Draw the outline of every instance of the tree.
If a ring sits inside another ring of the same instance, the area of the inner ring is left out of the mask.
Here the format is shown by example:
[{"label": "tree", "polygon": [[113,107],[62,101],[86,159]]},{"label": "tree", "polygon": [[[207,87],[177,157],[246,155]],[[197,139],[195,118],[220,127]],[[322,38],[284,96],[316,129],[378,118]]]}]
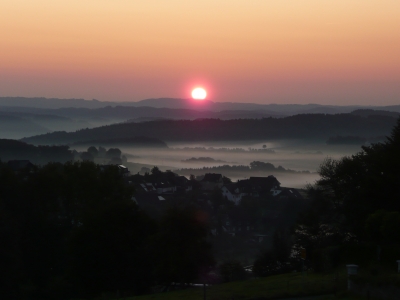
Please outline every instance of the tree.
[{"label": "tree", "polygon": [[221,276],[223,282],[227,282],[243,280],[246,278],[246,272],[240,262],[236,261],[232,260],[234,261],[229,261],[222,263],[219,267],[220,276]]},{"label": "tree", "polygon": [[268,171],[275,170],[275,166],[274,165],[270,163],[266,163],[258,161],[254,161],[250,163],[250,166],[251,170],[262,171]]},{"label": "tree", "polygon": [[154,166],[151,170],[151,174],[154,175],[160,174],[161,173],[160,169],[156,166]]},{"label": "tree", "polygon": [[396,212],[394,211],[390,212],[383,210],[378,210],[373,214],[369,215],[366,221],[366,231],[370,238],[378,244],[385,243],[390,243],[393,241],[400,241],[400,212]]},{"label": "tree", "polygon": [[101,207],[94,211],[86,213],[82,221],[82,225],[75,230],[69,242],[71,261],[70,276],[74,279],[74,283],[79,286],[82,292],[88,296],[95,295],[100,291],[122,291],[129,294],[138,294],[148,291],[154,280],[152,276],[152,260],[147,249],[147,244],[149,236],[155,233],[156,225],[149,217],[139,210],[134,203],[115,202]]},{"label": "tree", "polygon": [[96,147],[92,146],[90,146],[87,150],[88,154],[89,152],[93,157],[97,157],[99,153],[99,152]]},{"label": "tree", "polygon": [[289,256],[291,255],[292,245],[289,234],[282,230],[277,230],[274,234],[273,239],[272,248],[264,252],[255,260],[253,270],[254,274],[261,277],[268,276],[276,274],[284,273],[294,269],[296,264],[293,264],[293,259]]},{"label": "tree", "polygon": [[104,157],[106,156],[106,152],[107,152],[105,148],[100,146],[99,145],[98,156],[100,157]]},{"label": "tree", "polygon": [[[114,266],[124,270],[118,271],[118,287],[140,293],[142,287],[147,287],[152,280],[146,272],[152,269],[140,264],[151,260],[146,256],[149,251],[135,250],[143,247],[147,236],[154,233],[154,223],[140,212],[131,200],[133,188],[125,183],[116,165],[103,169],[91,162],[51,163],[37,169],[32,173],[15,173],[6,165],[0,163],[0,241],[0,276],[5,278],[0,280],[3,296],[9,299],[67,299],[74,298],[78,284],[87,280],[88,284],[84,291],[93,291],[92,287],[96,285],[85,276],[91,276],[102,281],[101,273],[88,275],[91,271],[85,268],[84,260],[90,261],[90,255],[94,255],[100,269],[110,267],[110,257],[106,257],[107,262],[102,267],[105,252],[121,251],[114,255],[123,260],[133,253],[142,260],[131,267],[133,262],[128,259],[123,267],[120,261]],[[117,286],[111,281],[103,286],[97,286],[99,292]],[[140,276],[124,273],[125,267],[132,272],[141,272]],[[107,248],[99,242],[105,243],[110,242],[112,249]],[[114,243],[113,239],[125,242]],[[129,249],[129,254],[124,253],[124,249]],[[130,280],[128,289],[125,280]],[[84,235],[84,241],[77,242]],[[69,244],[70,253],[66,252]],[[77,260],[83,263],[76,265]]]},{"label": "tree", "polygon": [[400,212],[400,175],[399,171],[400,167],[400,117],[390,135],[384,143],[379,143],[368,146],[363,146],[361,151],[349,157],[344,157],[338,160],[328,159],[323,162],[319,169],[320,178],[315,185],[308,187],[308,193],[312,202],[311,209],[307,213],[309,217],[304,217],[298,224],[297,236],[302,243],[316,246],[317,241],[322,246],[337,244],[352,240],[363,241],[370,241],[375,234],[371,227],[380,214],[379,211]]},{"label": "tree", "polygon": [[94,156],[89,152],[82,152],[80,156],[81,160],[86,161],[92,161],[94,160]]},{"label": "tree", "polygon": [[208,227],[206,216],[203,212],[190,207],[183,208],[171,208],[164,216],[160,224],[160,230],[154,240],[152,248],[154,252],[155,265],[156,275],[159,282],[169,284],[173,282],[186,283],[193,282],[214,264],[214,260],[212,255],[211,246],[207,241]]},{"label": "tree", "polygon": [[223,176],[222,179],[224,185],[229,184],[233,183],[231,182],[233,181],[229,178],[225,176]]},{"label": "tree", "polygon": [[106,153],[106,157],[111,159],[114,158],[121,158],[121,154],[122,154],[121,150],[117,148],[110,148]]}]

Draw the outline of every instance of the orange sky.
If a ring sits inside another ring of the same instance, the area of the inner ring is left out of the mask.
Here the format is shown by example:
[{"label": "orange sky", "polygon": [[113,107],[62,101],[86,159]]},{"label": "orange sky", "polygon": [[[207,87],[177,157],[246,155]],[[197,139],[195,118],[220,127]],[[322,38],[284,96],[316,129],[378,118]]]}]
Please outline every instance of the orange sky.
[{"label": "orange sky", "polygon": [[80,98],[116,101],[133,101],[156,97],[189,97],[191,88],[196,85],[204,85],[208,90],[210,100],[221,101],[270,103],[371,104],[400,104],[400,0],[204,0],[200,1],[184,0],[148,0],[144,1],[126,0],[1,0],[0,8],[0,96],[37,96],[67,98]]}]

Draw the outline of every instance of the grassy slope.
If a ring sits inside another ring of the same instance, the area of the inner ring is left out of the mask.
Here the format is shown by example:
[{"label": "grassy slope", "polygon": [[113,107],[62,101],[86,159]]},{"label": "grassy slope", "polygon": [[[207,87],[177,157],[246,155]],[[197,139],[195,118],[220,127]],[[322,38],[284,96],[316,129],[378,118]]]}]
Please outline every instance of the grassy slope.
[{"label": "grassy slope", "polygon": [[[228,283],[207,287],[207,299],[211,300],[250,299],[268,299],[298,297],[304,296],[329,294],[334,292],[335,280],[334,281],[335,274],[328,274],[324,275],[318,274],[310,274],[303,276],[299,273],[292,273],[262,278],[253,279],[245,281]],[[130,300],[148,300],[152,299],[169,300],[191,299],[195,300],[199,300],[203,299],[203,288],[191,288],[189,289],[159,294],[148,295],[130,298]],[[345,271],[341,269],[337,282],[337,287],[341,290],[346,289],[346,280]]]}]

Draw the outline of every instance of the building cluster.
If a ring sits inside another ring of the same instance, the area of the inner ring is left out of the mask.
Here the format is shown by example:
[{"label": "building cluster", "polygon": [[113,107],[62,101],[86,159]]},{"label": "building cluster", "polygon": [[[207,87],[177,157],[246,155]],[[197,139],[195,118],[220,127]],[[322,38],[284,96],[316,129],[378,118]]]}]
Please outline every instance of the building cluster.
[{"label": "building cluster", "polygon": [[[117,165],[120,174],[124,179],[127,185],[133,186],[135,191],[131,200],[151,216],[157,218],[163,215],[164,211],[172,206],[179,205],[193,204],[206,214],[211,221],[212,226],[211,231],[214,235],[226,233],[232,236],[245,235],[250,235],[253,241],[262,242],[267,236],[262,228],[261,224],[272,226],[284,215],[282,207],[291,201],[303,200],[302,196],[297,189],[281,187],[280,182],[272,175],[265,177],[252,177],[234,182],[220,174],[208,173],[203,176],[186,178],[168,170],[163,172],[156,167],[149,173],[131,175],[127,167],[123,165]],[[241,205],[243,201],[254,201],[262,203],[271,203],[267,206],[261,206],[262,212],[256,216],[243,212]],[[27,172],[31,173],[38,168],[26,160],[14,160],[7,163],[16,172]],[[100,165],[100,172],[105,170],[112,165]]]},{"label": "building cluster", "polygon": [[[134,185],[135,193],[132,199],[137,205],[155,217],[160,216],[164,210],[174,205],[183,205],[190,202],[198,207],[209,216],[212,226],[211,231],[215,236],[224,233],[233,236],[247,236],[252,241],[257,243],[269,238],[264,227],[277,225],[285,217],[282,207],[287,207],[291,202],[304,199],[297,189],[281,187],[280,183],[274,176],[262,177],[251,177],[247,179],[232,182],[221,174],[208,173],[203,176],[187,178],[170,171],[163,172],[158,171],[142,175],[138,174],[131,176],[127,179],[129,184]],[[241,202],[245,201],[268,202],[273,203],[273,208],[262,208],[257,216],[249,215],[242,211]]]}]

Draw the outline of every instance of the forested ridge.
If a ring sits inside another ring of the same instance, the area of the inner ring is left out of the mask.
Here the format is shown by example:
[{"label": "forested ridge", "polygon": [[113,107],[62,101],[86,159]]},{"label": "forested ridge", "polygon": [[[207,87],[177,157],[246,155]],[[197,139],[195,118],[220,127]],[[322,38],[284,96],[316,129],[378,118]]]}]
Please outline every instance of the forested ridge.
[{"label": "forested ridge", "polygon": [[55,132],[22,139],[24,141],[34,144],[62,144],[109,138],[127,138],[137,136],[143,136],[160,139],[164,141],[208,141],[251,140],[294,139],[320,139],[325,140],[331,136],[339,135],[372,136],[379,136],[386,135],[395,124],[396,119],[389,116],[373,116],[365,117],[349,114],[326,115],[322,114],[306,114],[280,118],[248,119],[223,120],[215,119],[181,120],[166,120],[137,123],[128,123],[118,124],[89,129],[85,129],[70,133],[64,132]]}]

